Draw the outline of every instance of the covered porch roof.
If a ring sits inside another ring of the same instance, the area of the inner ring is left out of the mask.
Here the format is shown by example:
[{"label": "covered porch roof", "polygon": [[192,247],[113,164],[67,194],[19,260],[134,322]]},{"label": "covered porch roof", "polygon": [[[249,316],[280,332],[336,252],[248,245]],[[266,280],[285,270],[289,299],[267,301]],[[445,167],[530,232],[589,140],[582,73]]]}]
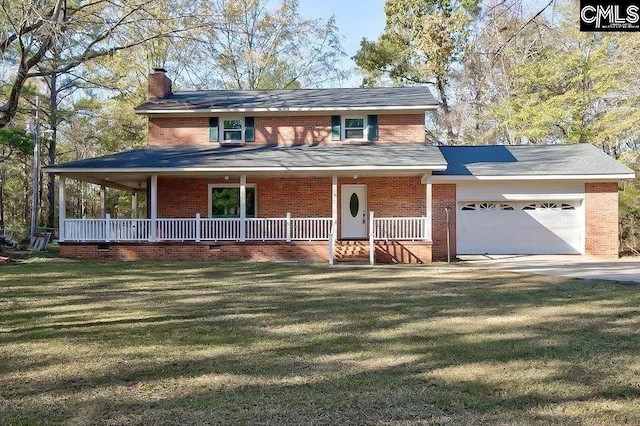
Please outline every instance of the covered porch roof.
[{"label": "covered porch roof", "polygon": [[446,170],[447,162],[438,148],[421,144],[405,144],[365,145],[328,145],[280,147],[271,146],[216,147],[199,145],[162,147],[150,147],[89,159],[71,162],[46,168],[46,172],[115,188],[134,191],[145,189],[150,175],[165,176],[212,176],[245,174],[269,176],[324,176],[357,174],[362,176],[373,175],[419,175]]}]

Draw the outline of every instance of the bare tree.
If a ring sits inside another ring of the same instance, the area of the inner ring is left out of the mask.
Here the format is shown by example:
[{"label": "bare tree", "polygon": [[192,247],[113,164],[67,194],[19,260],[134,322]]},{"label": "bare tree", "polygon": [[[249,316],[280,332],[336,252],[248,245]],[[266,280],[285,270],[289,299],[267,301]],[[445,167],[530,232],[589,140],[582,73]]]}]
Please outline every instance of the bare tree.
[{"label": "bare tree", "polygon": [[197,13],[195,1],[191,8],[172,9],[158,6],[158,2],[150,0],[94,0],[90,1],[58,0],[25,0],[21,2],[0,0],[0,65],[10,70],[2,83],[1,91],[8,94],[0,96],[0,128],[9,125],[18,110],[21,91],[29,78],[67,72],[85,62],[163,37],[169,37],[201,25],[200,20],[193,20]]}]

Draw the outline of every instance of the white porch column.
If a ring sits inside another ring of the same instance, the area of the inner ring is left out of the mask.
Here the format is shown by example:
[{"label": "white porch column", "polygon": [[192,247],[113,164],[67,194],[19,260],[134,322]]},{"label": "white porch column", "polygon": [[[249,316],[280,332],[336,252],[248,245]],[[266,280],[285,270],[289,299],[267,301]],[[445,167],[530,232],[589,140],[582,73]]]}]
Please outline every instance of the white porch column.
[{"label": "white porch column", "polygon": [[137,206],[138,194],[137,192],[133,192],[132,195],[131,217],[132,219],[136,219],[137,217]]},{"label": "white porch column", "polygon": [[332,178],[332,190],[331,188],[332,194],[332,225],[335,224],[336,226],[334,230],[335,231],[333,237],[334,241],[338,240],[337,239],[337,228],[338,206],[337,198],[338,196],[338,190],[337,177],[335,174]]},{"label": "white porch column", "polygon": [[150,241],[154,242],[157,241],[157,175],[151,175],[151,181],[150,196],[151,200],[150,211],[150,217],[151,221],[150,226]]},{"label": "white porch column", "polygon": [[64,177],[59,177],[59,183],[58,181],[59,191],[59,236],[58,241],[63,243],[65,234],[64,227],[64,222],[66,218],[66,184],[65,186],[66,178]]},{"label": "white porch column", "polygon": [[426,213],[425,215],[427,219],[426,220],[425,239],[428,241],[432,241],[432,232],[433,214],[432,191],[432,176],[427,174],[426,179]]},{"label": "white porch column", "polygon": [[104,185],[101,185],[100,188],[100,194],[99,192],[100,198],[100,217],[104,219],[106,214],[105,201],[106,193],[106,189]]},{"label": "white porch column", "polygon": [[246,176],[244,173],[240,178],[240,223],[240,241],[244,242],[246,239]]}]

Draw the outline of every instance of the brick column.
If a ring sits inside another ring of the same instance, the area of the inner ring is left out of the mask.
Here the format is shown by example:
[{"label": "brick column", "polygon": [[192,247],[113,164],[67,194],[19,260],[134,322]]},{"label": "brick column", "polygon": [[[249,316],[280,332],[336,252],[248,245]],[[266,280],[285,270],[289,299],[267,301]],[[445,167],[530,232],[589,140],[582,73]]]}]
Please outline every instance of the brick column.
[{"label": "brick column", "polygon": [[434,184],[432,190],[432,206],[433,228],[432,232],[433,236],[433,247],[432,249],[434,261],[447,261],[447,231],[446,214],[445,207],[450,207],[450,236],[451,258],[453,259],[457,256],[456,245],[456,184]]},{"label": "brick column", "polygon": [[619,254],[619,241],[618,234],[619,230],[618,217],[618,186],[616,182],[587,182],[585,185],[585,248],[586,254],[607,258],[617,258]]}]

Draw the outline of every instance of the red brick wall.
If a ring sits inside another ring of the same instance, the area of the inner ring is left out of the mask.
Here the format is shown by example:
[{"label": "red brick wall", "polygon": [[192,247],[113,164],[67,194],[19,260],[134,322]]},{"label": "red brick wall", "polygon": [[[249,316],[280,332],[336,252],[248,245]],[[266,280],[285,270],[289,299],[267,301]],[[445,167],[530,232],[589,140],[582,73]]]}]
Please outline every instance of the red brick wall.
[{"label": "red brick wall", "polygon": [[282,242],[246,243],[225,242],[215,245],[204,243],[119,243],[109,244],[108,250],[99,250],[97,244],[85,243],[60,243],[60,255],[64,257],[92,260],[143,260],[164,259],[187,260],[243,260],[266,261],[298,261],[306,263],[328,262],[328,243],[324,241],[317,242],[298,242],[286,243]]},{"label": "red brick wall", "polygon": [[617,258],[619,254],[618,223],[618,186],[616,182],[594,183],[587,182],[585,185],[585,226],[586,230],[585,239],[585,245],[586,253],[595,256],[609,258]]},{"label": "red brick wall", "polygon": [[315,144],[323,142],[327,142],[331,140],[331,120],[330,116],[272,116],[268,117],[255,117],[255,128],[256,144],[268,144],[286,146],[301,144]]},{"label": "red brick wall", "polygon": [[396,114],[392,115],[378,115],[379,137],[379,142],[425,142],[426,138],[425,135],[424,114]]},{"label": "red brick wall", "polygon": [[[330,116],[308,115],[310,116],[255,116],[255,131],[256,141],[250,144],[262,145],[266,144],[279,145],[314,144],[331,141]],[[209,139],[208,117],[150,117],[148,125],[148,144],[153,145],[210,144]],[[392,115],[378,115],[379,137],[379,143],[391,142],[395,143],[414,142],[424,142],[424,114],[394,114]]]},{"label": "red brick wall", "polygon": [[[331,178],[255,178],[247,177],[247,184],[257,184],[257,205],[259,217],[283,217],[290,211],[293,217],[331,217]],[[236,177],[230,177],[229,181],[222,178],[211,179],[201,178],[158,178],[158,217],[195,217],[196,213],[200,213],[202,217],[208,217],[208,184],[238,184],[240,180]]]},{"label": "red brick wall", "polygon": [[284,217],[288,211],[295,217],[331,217],[331,186],[332,178],[328,177],[320,178],[304,177],[306,178],[247,178],[248,183],[257,183],[257,201],[258,213],[259,217]]},{"label": "red brick wall", "polygon": [[[259,217],[284,217],[287,212],[291,212],[293,217],[331,217],[331,177],[317,178],[257,178],[247,177],[247,184],[256,184],[258,197],[257,204]],[[338,214],[341,210],[341,186],[345,184],[367,184],[368,211],[375,211],[376,216],[393,217],[408,217],[423,216],[425,212],[425,186],[417,175],[416,177],[366,177],[357,179],[342,177],[338,178]],[[239,184],[238,177],[208,179],[204,178],[160,178],[158,180],[158,217],[193,217],[199,212],[204,218],[208,213],[208,184]]]},{"label": "red brick wall", "polygon": [[456,188],[455,184],[434,184],[432,193],[433,207],[433,261],[447,261],[446,212],[444,207],[450,207],[450,237],[451,257],[452,261],[456,255]]},{"label": "red brick wall", "polygon": [[148,121],[148,145],[163,145],[167,146],[171,145],[192,144],[209,144],[209,138],[208,117],[181,117],[177,118],[173,117],[150,117]]},{"label": "red brick wall", "polygon": [[379,241],[375,243],[375,263],[407,264],[426,264],[432,262],[432,244],[429,242],[407,241],[395,241],[393,242]]}]

